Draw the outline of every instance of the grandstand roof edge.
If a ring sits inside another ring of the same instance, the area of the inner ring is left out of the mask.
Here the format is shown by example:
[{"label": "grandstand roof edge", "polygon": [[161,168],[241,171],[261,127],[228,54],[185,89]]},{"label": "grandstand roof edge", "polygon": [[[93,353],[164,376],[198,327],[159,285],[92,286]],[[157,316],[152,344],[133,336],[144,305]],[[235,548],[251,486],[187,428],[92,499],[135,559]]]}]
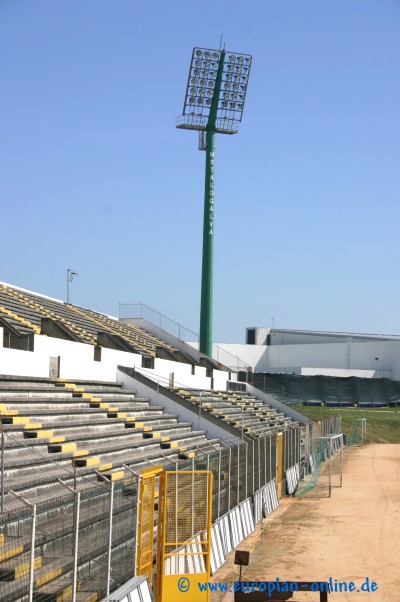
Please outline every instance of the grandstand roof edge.
[{"label": "grandstand roof edge", "polygon": [[[2,281],[0,281],[0,285],[4,285],[11,288],[30,294],[50,300],[61,304],[65,304],[65,301],[60,300],[44,294],[29,290],[19,286]],[[115,316],[110,315],[92,308],[88,308],[79,305],[75,305],[76,307],[89,310],[98,313],[116,321],[120,320]],[[70,304],[73,305],[75,304]]]}]

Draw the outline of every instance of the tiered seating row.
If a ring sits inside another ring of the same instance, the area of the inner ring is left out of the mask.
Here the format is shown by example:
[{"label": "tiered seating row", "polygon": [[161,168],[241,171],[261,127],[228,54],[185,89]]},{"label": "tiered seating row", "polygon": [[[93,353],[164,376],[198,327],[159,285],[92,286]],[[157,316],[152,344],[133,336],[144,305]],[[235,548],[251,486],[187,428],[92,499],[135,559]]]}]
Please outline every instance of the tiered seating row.
[{"label": "tiered seating row", "polygon": [[0,284],[0,314],[19,332],[23,334],[35,333],[40,335],[42,318],[50,318],[54,320],[58,320],[66,327],[81,341],[93,345],[97,345],[97,332],[105,331],[113,335],[117,335],[124,339],[137,353],[149,356],[156,357],[158,346],[170,352],[177,353],[173,347],[141,329],[108,317],[103,314],[29,293],[20,291],[4,284]]},{"label": "tiered seating row", "polygon": [[[129,469],[137,471],[151,463],[170,469],[182,463],[188,467],[196,456],[207,457],[207,453],[214,453],[219,441],[206,439],[204,431],[192,431],[191,424],[178,422],[178,415],[166,415],[162,406],[151,405],[148,399],[137,397],[136,393],[111,384],[72,383],[67,381],[25,382],[0,379],[0,418],[4,431],[5,507],[8,511],[0,520],[0,601],[15,602],[26,594],[26,582],[29,571],[30,525],[29,511],[8,493],[10,488],[27,499],[45,505],[46,509],[40,516],[36,539],[34,596],[35,602],[68,601],[71,595],[72,541],[71,528],[66,529],[60,513],[60,498],[67,494],[57,478],[89,495],[82,501],[79,538],[79,550],[90,549],[91,566],[87,560],[80,561],[77,601],[94,602],[100,597],[101,587],[96,590],[96,567],[105,566],[107,542],[109,490],[101,480],[115,481],[123,494],[120,498],[121,513],[113,534],[113,566],[125,566],[130,562],[134,537],[132,515],[132,496],[136,499],[135,481]],[[61,505],[69,510],[68,517],[72,515],[72,498]],[[90,495],[91,489],[103,486],[104,494]],[[104,585],[104,575],[98,567],[99,581]],[[129,512],[124,515],[124,499]]]},{"label": "tiered seating row", "polygon": [[247,435],[261,436],[271,433],[279,432],[298,425],[289,417],[259,400],[254,396],[244,393],[226,392],[220,391],[188,390],[175,388],[174,392],[186,399],[200,406],[205,410],[217,416],[226,422],[234,426]]}]

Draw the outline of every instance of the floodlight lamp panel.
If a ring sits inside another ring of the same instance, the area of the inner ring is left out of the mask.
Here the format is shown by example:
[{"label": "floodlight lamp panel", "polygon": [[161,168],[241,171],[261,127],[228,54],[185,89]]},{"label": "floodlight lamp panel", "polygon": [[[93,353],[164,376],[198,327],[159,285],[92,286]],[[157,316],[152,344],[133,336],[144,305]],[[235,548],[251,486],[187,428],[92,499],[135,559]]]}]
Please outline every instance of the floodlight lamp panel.
[{"label": "floodlight lamp panel", "polygon": [[[252,57],[244,54],[231,52],[225,54],[224,51],[207,49],[195,47],[193,50],[186,91],[183,114],[201,119],[201,122],[197,122],[198,127],[205,128],[214,102],[217,101],[217,111],[216,115],[219,131],[223,132],[234,129],[233,123],[241,121],[243,112]],[[219,97],[215,99],[216,82],[219,68],[222,68]],[[225,58],[220,66],[220,58],[224,52]]]}]

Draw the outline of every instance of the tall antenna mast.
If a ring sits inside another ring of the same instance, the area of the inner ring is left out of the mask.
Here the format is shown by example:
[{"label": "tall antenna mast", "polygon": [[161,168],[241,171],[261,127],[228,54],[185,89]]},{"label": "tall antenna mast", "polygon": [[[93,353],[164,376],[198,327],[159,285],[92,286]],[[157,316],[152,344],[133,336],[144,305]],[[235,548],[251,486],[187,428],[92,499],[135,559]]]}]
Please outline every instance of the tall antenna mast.
[{"label": "tall antenna mast", "polygon": [[200,351],[212,358],[212,321],[213,299],[213,257],[214,235],[214,209],[215,205],[214,188],[215,134],[218,133],[231,135],[237,133],[242,117],[252,59],[250,55],[227,52],[223,49],[217,50],[194,48],[191,61],[182,116],[177,120],[177,128],[199,131],[199,149],[206,152],[202,269],[200,324]]}]

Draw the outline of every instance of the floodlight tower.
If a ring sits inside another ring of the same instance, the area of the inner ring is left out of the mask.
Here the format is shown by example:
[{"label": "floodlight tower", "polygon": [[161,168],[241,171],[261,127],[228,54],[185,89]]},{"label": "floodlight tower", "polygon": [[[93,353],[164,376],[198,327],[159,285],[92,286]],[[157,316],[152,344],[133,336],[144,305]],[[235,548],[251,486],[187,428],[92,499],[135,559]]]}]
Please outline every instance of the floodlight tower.
[{"label": "floodlight tower", "polygon": [[199,131],[199,149],[206,152],[205,188],[204,205],[202,270],[201,291],[200,334],[200,351],[212,357],[212,314],[213,278],[214,209],[215,204],[214,189],[215,133],[235,135],[242,117],[252,59],[250,55],[240,54],[218,50],[193,48],[182,117],[178,118],[177,128]]}]

